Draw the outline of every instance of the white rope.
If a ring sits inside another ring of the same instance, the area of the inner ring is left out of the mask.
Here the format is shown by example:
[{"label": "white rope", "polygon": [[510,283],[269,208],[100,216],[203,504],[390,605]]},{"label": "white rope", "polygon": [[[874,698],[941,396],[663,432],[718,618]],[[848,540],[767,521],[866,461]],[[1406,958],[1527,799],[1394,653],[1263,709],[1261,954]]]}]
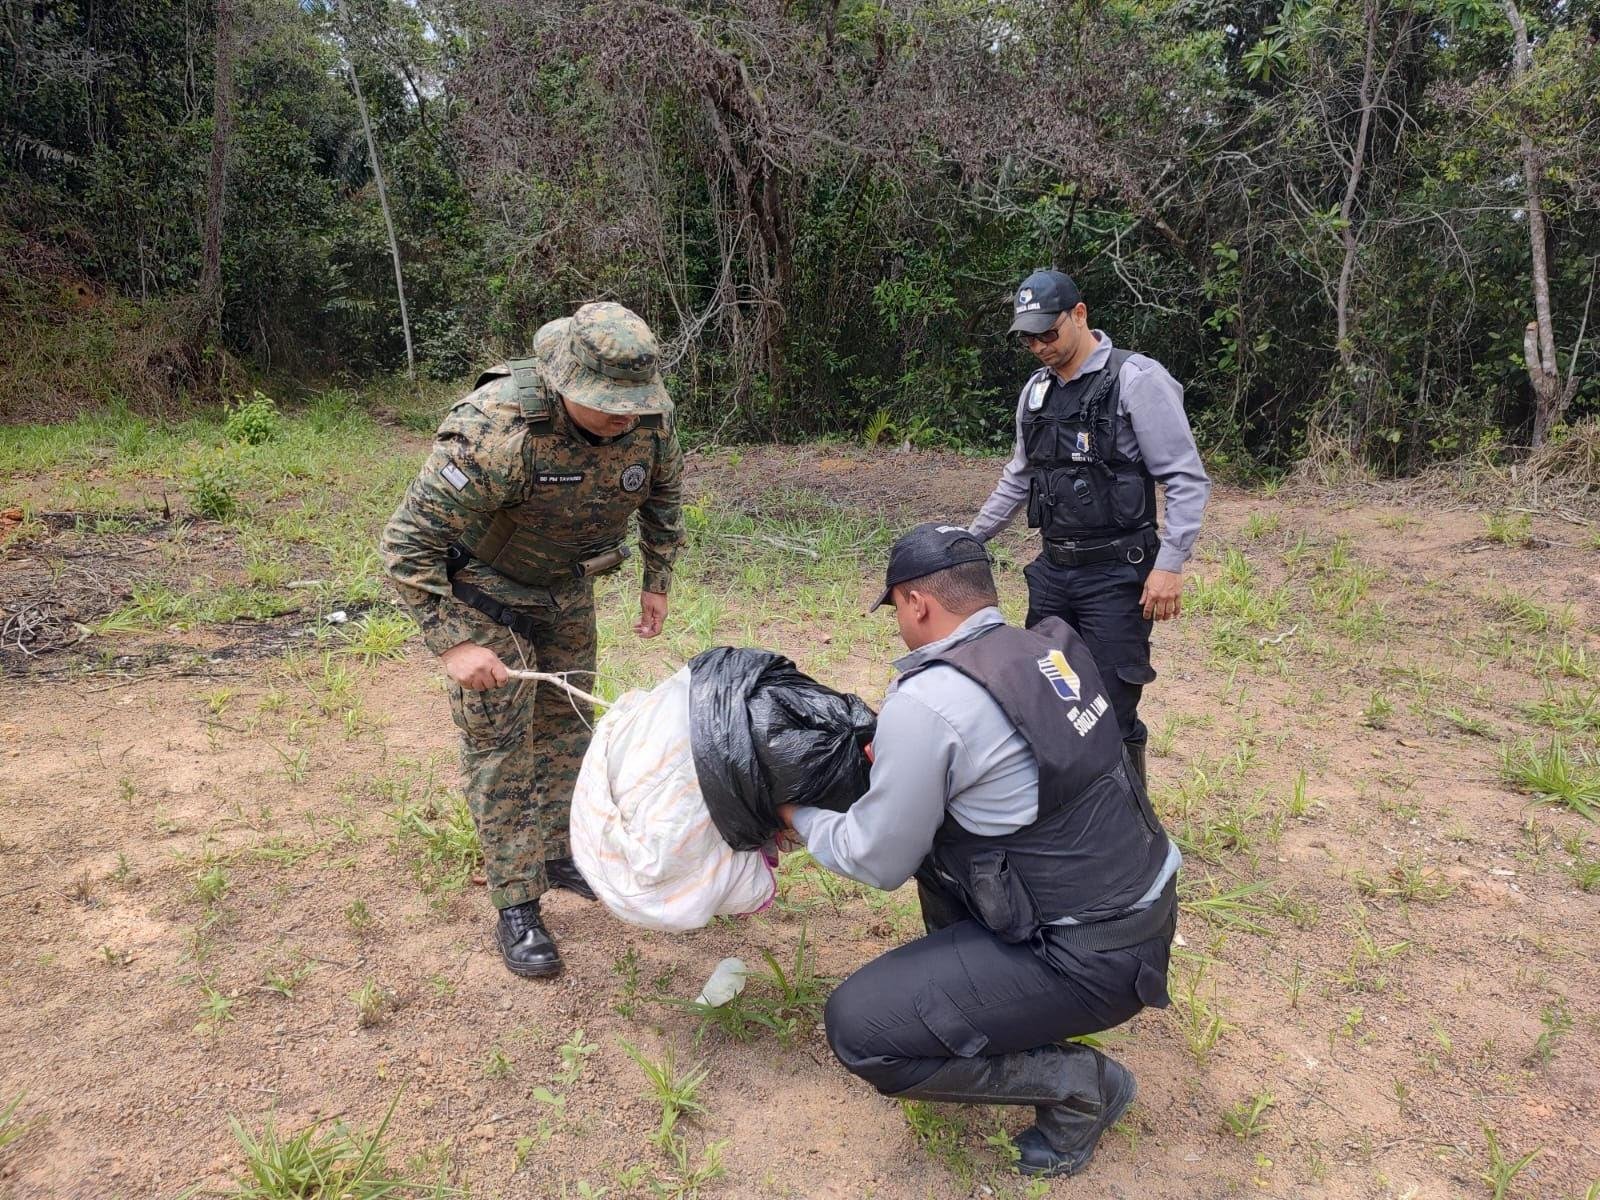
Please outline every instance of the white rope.
[{"label": "white rope", "polygon": [[593,695],[569,683],[562,675],[530,670],[508,669],[507,674],[510,679],[525,680],[554,684],[564,689],[569,695],[587,703],[603,708],[609,707],[610,702]]}]

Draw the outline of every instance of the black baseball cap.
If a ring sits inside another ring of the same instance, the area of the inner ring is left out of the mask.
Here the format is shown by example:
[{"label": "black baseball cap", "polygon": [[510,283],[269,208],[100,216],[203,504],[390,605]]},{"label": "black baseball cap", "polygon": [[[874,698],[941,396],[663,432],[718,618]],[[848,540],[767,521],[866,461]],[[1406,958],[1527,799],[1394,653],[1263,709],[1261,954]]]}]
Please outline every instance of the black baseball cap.
[{"label": "black baseball cap", "polygon": [[888,603],[894,586],[921,578],[960,564],[978,561],[992,561],[982,542],[963,527],[929,522],[918,525],[897,539],[890,551],[883,592],[870,609],[874,609]]},{"label": "black baseball cap", "polygon": [[1081,301],[1080,290],[1069,275],[1054,269],[1042,269],[1034,272],[1024,279],[1014,296],[1014,318],[1008,333],[1041,333],[1050,328],[1061,313],[1075,308]]}]

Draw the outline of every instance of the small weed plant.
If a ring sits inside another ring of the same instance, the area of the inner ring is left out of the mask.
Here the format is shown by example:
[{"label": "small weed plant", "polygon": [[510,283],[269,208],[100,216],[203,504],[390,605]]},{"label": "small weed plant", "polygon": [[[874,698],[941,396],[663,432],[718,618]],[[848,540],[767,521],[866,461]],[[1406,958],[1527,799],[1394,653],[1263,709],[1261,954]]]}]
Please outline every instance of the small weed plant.
[{"label": "small weed plant", "polygon": [[1265,1114],[1276,1104],[1276,1099],[1270,1092],[1262,1091],[1236,1104],[1222,1115],[1223,1128],[1241,1141],[1257,1137],[1267,1129]]}]

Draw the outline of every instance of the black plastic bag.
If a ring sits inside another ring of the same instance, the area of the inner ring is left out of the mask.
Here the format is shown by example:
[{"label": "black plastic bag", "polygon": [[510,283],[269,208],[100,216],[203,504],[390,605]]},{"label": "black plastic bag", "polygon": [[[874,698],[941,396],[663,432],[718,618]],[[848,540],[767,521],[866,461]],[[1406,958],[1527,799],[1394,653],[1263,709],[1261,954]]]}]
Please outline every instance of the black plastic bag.
[{"label": "black plastic bag", "polygon": [[843,812],[868,790],[870,767],[863,750],[876,728],[876,715],[858,696],[836,692],[805,675],[789,659],[769,651],[718,647],[691,659],[691,741],[696,774],[713,822],[725,840],[736,850],[756,850],[783,827],[776,808],[788,802]]}]

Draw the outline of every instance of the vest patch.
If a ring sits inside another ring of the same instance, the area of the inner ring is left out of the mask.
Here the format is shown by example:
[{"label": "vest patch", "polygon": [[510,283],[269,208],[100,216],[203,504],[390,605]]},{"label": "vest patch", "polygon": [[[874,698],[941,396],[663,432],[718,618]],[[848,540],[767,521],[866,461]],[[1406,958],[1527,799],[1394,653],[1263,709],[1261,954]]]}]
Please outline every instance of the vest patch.
[{"label": "vest patch", "polygon": [[464,490],[468,483],[467,477],[455,463],[449,462],[442,468],[441,473],[445,480],[451,484],[458,491]]},{"label": "vest patch", "polygon": [[586,474],[581,472],[551,473],[547,472],[539,472],[535,478],[538,484],[573,485],[583,483]]},{"label": "vest patch", "polygon": [[1085,707],[1072,709],[1069,715],[1072,725],[1080,737],[1085,737],[1094,727],[1109,706],[1107,698],[1103,695],[1096,695],[1093,701]]},{"label": "vest patch", "polygon": [[620,482],[623,490],[630,493],[639,491],[643,487],[648,473],[645,465],[635,464],[625,469],[621,476]]},{"label": "vest patch", "polygon": [[1081,698],[1081,679],[1060,650],[1051,650],[1045,657],[1037,660],[1038,668],[1048,681],[1058,698],[1064,702],[1078,702]]}]

